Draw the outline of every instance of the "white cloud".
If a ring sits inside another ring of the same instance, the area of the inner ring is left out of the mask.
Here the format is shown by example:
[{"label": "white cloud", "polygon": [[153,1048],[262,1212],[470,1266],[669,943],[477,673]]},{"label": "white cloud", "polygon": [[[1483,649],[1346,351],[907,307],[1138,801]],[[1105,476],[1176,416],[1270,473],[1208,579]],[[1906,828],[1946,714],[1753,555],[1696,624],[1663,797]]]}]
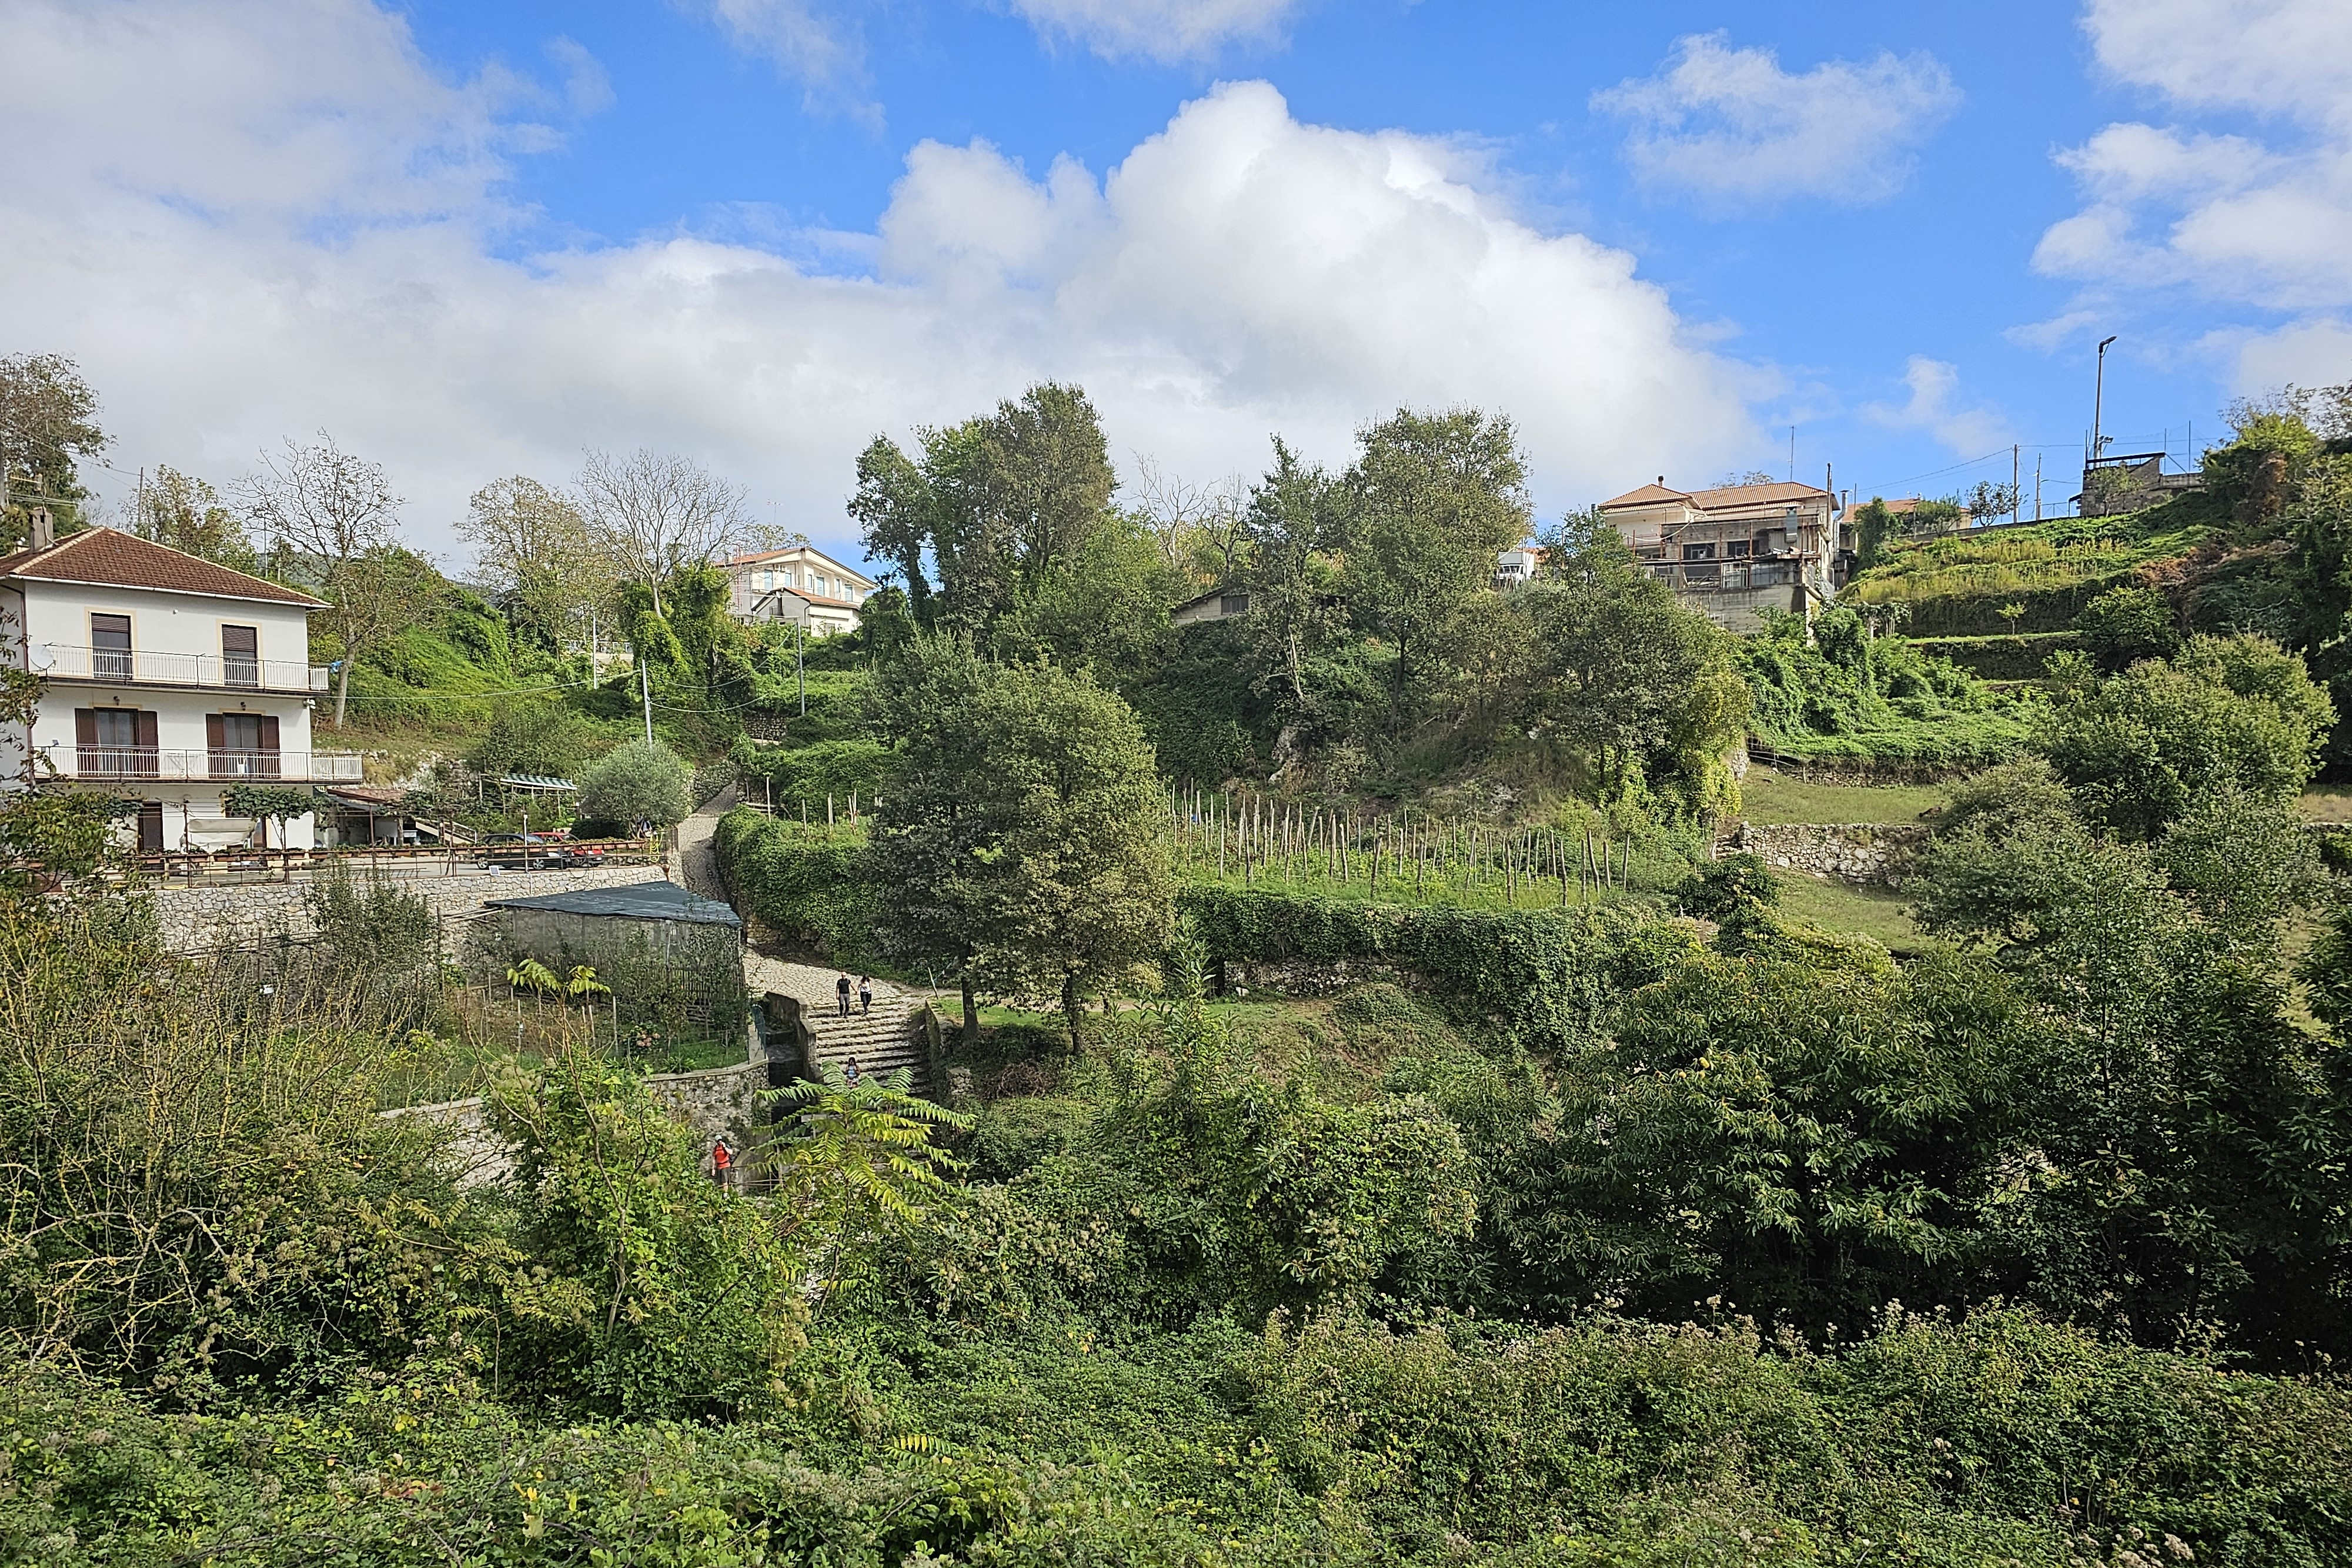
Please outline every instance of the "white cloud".
[{"label": "white cloud", "polygon": [[1909,393],[1903,405],[1869,404],[1862,412],[1873,422],[1890,428],[1926,430],[1958,456],[1973,457],[2011,443],[2007,421],[1995,411],[1983,406],[1957,407],[1959,376],[1954,364],[1916,355],[1908,358],[1904,379]]},{"label": "white cloud", "polygon": [[1164,62],[1211,56],[1230,44],[1273,41],[1300,4],[1300,0],[1008,0],[1013,9],[1047,37],[1069,37],[1108,58],[1140,57]]},{"label": "white cloud", "polygon": [[2101,67],[2121,81],[2154,88],[2185,108],[2235,109],[2340,123],[2352,117],[2352,16],[2339,0],[2088,0],[2084,23]]},{"label": "white cloud", "polygon": [[[2037,271],[2082,283],[2086,299],[2126,306],[2154,290],[2178,291],[2286,315],[2284,341],[2316,341],[2301,329],[2352,308],[2352,8],[2338,0],[2090,0],[2083,21],[2101,68],[2123,84],[2152,89],[2180,110],[2233,111],[2274,122],[2263,138],[2139,122],[2112,123],[2058,160],[2076,179],[2084,204],[2045,232],[2033,255]],[[2263,333],[2227,334],[2242,355],[2256,353]],[[2254,362],[2241,359],[2241,380]]]},{"label": "white cloud", "polygon": [[392,468],[415,535],[436,548],[472,487],[504,472],[567,476],[584,444],[682,449],[742,480],[776,519],[839,543],[856,453],[874,433],[965,416],[1044,375],[1080,380],[1103,407],[1114,450],[1148,452],[1194,476],[1258,471],[1277,429],[1319,457],[1344,460],[1352,429],[1402,404],[1481,403],[1517,417],[1548,507],[1614,492],[1633,474],[1708,470],[1748,445],[1746,399],[1764,375],[1690,342],[1664,291],[1637,278],[1633,256],[1522,221],[1474,157],[1443,140],[1303,125],[1264,83],[1218,87],[1098,179],[1066,160],[1034,180],[988,146],[918,145],[874,235],[798,235],[778,246],[672,236],[517,256],[524,232],[498,193],[514,143],[497,89],[438,80],[399,21],[356,0],[23,1],[0,12],[0,49],[38,89],[0,98],[0,145],[34,151],[0,194],[0,344],[76,355],[101,392],[120,466],[165,462],[226,479],[284,434],[322,428]]},{"label": "white cloud", "polygon": [[681,8],[711,20],[737,50],[766,59],[782,76],[803,85],[810,107],[840,109],[878,129],[883,119],[880,105],[856,96],[867,78],[863,44],[851,22],[827,11],[818,0],[674,0]]},{"label": "white cloud", "polygon": [[1733,48],[1723,32],[1681,37],[1668,64],[1655,76],[1630,80],[1593,94],[1592,107],[1631,121],[1624,152],[1639,176],[1655,185],[1689,193],[1713,206],[1747,209],[1803,197],[1861,204],[1891,197],[1907,182],[1915,152],[1954,110],[1962,98],[1946,68],[1930,56],[1882,53],[1866,62],[1829,61],[1803,73],[1786,72],[1769,48]]}]

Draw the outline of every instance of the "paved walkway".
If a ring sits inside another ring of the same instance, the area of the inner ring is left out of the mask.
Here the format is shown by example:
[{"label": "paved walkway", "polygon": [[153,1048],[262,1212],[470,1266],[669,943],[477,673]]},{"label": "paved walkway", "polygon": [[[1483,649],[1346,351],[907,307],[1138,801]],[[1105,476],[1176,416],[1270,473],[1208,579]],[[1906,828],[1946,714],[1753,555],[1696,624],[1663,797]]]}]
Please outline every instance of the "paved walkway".
[{"label": "paved walkway", "polygon": [[718,870],[712,840],[719,818],[738,801],[737,786],[730,785],[679,823],[677,876],[681,884],[701,896],[726,903],[727,894]]}]

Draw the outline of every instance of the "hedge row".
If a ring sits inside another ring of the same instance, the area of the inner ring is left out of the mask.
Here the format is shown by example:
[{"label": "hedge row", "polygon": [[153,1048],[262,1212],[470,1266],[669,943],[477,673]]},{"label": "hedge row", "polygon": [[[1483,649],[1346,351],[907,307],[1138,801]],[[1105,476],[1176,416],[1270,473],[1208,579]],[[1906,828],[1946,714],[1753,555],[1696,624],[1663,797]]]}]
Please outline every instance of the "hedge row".
[{"label": "hedge row", "polygon": [[872,950],[873,897],[863,873],[864,831],[772,817],[751,807],[739,807],[722,816],[713,839],[720,872],[740,907],[794,942],[808,944],[840,964],[867,959]]},{"label": "hedge row", "polygon": [[1649,915],[1612,910],[1507,912],[1378,904],[1266,891],[1196,885],[1179,893],[1178,905],[1212,962],[1234,960],[1282,965],[1328,965],[1345,961],[1381,963],[1412,972],[1457,1017],[1557,1044],[1597,1040],[1616,1000],[1625,990],[1660,977],[1696,940],[1689,932]]}]

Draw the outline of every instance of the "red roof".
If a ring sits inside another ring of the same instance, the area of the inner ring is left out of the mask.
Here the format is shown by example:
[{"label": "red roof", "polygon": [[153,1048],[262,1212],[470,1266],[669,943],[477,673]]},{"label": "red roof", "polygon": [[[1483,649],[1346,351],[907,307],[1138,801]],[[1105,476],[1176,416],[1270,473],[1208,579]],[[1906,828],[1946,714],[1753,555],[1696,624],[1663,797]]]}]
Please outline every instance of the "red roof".
[{"label": "red roof", "polygon": [[163,591],[320,608],[326,604],[313,596],[113,528],[100,527],[72,534],[44,549],[21,550],[0,558],[0,579],[7,578]]},{"label": "red roof", "polygon": [[1668,489],[1658,484],[1648,484],[1619,497],[1601,503],[1602,508],[1639,506],[1689,499],[1687,494]]},{"label": "red roof", "polygon": [[1711,488],[1691,493],[1677,492],[1657,484],[1650,484],[1600,504],[1602,510],[1685,501],[1700,512],[1755,506],[1790,503],[1827,497],[1828,491],[1801,483],[1769,482]]}]

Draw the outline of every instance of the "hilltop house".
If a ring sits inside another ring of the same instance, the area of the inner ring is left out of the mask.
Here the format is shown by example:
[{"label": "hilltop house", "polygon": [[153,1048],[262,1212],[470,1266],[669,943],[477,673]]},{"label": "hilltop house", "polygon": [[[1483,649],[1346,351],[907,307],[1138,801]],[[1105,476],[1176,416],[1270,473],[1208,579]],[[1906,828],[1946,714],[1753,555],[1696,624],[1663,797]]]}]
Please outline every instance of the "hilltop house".
[{"label": "hilltop house", "polygon": [[1799,611],[1830,601],[1841,571],[1836,499],[1829,491],[1801,483],[1773,482],[1731,486],[1685,493],[1667,488],[1661,480],[1601,503],[1600,512],[1615,528],[1645,568],[1673,589],[1678,601],[1736,632],[1757,630],[1766,608]]},{"label": "hilltop house", "polygon": [[[328,669],[309,664],[307,615],[325,606],[312,596],[114,529],[100,527],[56,539],[38,513],[31,547],[0,558],[0,658],[42,677],[46,685],[31,725],[0,737],[0,787],[100,790],[137,803],[136,842],[142,850],[229,848],[250,841],[260,824],[228,812],[222,791],[234,783],[358,783],[362,773],[358,754],[312,750],[314,695],[328,689]],[[287,847],[311,847],[314,820],[306,814],[288,823]]]},{"label": "hilltop house", "polygon": [[730,559],[722,567],[731,580],[731,612],[740,619],[796,623],[817,637],[853,631],[859,625],[859,608],[877,583],[812,547],[799,546]]}]

